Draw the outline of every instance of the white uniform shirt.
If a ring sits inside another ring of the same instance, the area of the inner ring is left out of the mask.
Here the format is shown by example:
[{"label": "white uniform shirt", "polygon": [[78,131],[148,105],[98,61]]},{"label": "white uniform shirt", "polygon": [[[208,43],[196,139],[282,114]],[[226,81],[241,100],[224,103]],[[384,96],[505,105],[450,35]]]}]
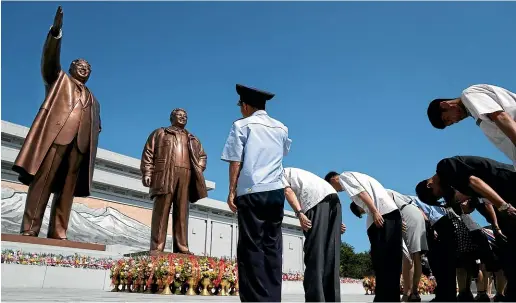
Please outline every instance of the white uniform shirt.
[{"label": "white uniform shirt", "polygon": [[393,199],[398,209],[401,209],[404,205],[411,204],[412,202],[411,198],[400,193],[390,189],[386,189],[386,190]]},{"label": "white uniform shirt", "polygon": [[488,118],[488,114],[500,111],[505,111],[514,121],[516,118],[516,94],[500,87],[484,84],[474,85],[464,90],[461,96],[461,100],[469,112],[471,116],[475,119],[477,124],[492,143],[508,157],[513,161],[513,164],[516,168],[516,147],[512,142],[496,125],[493,121]]},{"label": "white uniform shirt", "polygon": [[362,192],[366,191],[370,196],[375,206],[382,216],[398,209],[392,198],[383,186],[375,179],[367,175],[356,172],[345,172],[340,175],[340,183],[343,187],[345,192],[349,195],[353,202],[362,208],[367,214],[366,225],[368,229],[374,222],[373,218],[368,208],[362,200],[357,196]]},{"label": "white uniform shirt", "polygon": [[301,205],[301,209],[303,213],[312,208],[320,202],[327,196],[331,194],[337,194],[336,190],[326,181],[313,173],[297,168],[292,168],[285,168],[283,176],[283,183],[285,187],[289,187],[292,189]]},{"label": "white uniform shirt", "polygon": [[258,110],[251,116],[234,122],[224,147],[221,159],[229,162],[231,161],[242,162],[241,170],[238,179],[236,196],[241,196],[247,194],[276,190],[284,188],[282,180],[283,168],[282,164],[283,157],[287,155],[290,149],[291,141],[288,137],[288,128],[280,122],[272,118],[263,110]]}]

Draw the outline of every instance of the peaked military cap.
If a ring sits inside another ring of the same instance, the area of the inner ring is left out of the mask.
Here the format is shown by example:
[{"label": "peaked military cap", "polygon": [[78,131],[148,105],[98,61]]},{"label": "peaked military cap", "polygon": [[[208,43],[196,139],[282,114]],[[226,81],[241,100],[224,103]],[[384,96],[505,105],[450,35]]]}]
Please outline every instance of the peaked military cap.
[{"label": "peaked military cap", "polygon": [[271,100],[275,95],[269,92],[264,91],[249,87],[240,84],[236,84],[236,90],[240,97],[240,100],[238,104],[240,106],[242,102],[254,107],[263,107],[267,101]]}]

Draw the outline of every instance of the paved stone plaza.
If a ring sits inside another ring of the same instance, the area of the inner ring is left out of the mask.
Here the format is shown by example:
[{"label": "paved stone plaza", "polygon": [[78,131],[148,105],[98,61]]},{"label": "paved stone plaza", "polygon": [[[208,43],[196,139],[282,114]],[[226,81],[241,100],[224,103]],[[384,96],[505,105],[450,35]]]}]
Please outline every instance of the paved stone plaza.
[{"label": "paved stone plaza", "polygon": [[[203,301],[234,302],[240,302],[239,298],[235,296],[220,297],[214,296],[180,296],[172,295],[168,296],[162,295],[135,294],[129,293],[116,293],[78,289],[51,289],[29,288],[1,288],[1,302],[76,302],[80,301],[85,302],[145,302],[149,301],[156,302],[168,302]],[[346,295],[342,297],[342,302],[373,302],[373,296],[359,295]],[[304,295],[284,295],[281,301],[288,302],[304,302]],[[427,302],[434,296],[422,296],[423,302]]]}]

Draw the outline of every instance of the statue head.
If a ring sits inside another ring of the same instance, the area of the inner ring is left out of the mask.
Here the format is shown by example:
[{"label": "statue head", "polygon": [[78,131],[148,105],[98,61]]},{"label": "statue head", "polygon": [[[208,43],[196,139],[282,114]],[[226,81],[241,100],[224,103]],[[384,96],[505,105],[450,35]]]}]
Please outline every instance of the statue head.
[{"label": "statue head", "polygon": [[173,126],[180,127],[178,128],[183,128],[186,126],[188,118],[187,116],[187,112],[183,109],[181,108],[177,108],[173,110],[170,115],[170,120]]},{"label": "statue head", "polygon": [[72,77],[77,80],[84,84],[87,82],[91,73],[91,67],[89,63],[84,59],[79,58],[79,59],[74,60],[70,65],[69,72]]}]

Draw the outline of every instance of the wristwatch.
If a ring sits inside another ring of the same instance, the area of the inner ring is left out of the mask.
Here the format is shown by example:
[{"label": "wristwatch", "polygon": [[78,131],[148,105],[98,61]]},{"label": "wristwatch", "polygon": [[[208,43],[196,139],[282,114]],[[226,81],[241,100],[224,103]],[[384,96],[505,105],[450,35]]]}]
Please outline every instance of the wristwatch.
[{"label": "wristwatch", "polygon": [[295,211],[295,215],[298,219],[299,217],[299,216],[301,212],[302,211]]},{"label": "wristwatch", "polygon": [[498,211],[503,211],[507,210],[510,206],[508,203],[504,203],[503,205],[498,208]]}]

